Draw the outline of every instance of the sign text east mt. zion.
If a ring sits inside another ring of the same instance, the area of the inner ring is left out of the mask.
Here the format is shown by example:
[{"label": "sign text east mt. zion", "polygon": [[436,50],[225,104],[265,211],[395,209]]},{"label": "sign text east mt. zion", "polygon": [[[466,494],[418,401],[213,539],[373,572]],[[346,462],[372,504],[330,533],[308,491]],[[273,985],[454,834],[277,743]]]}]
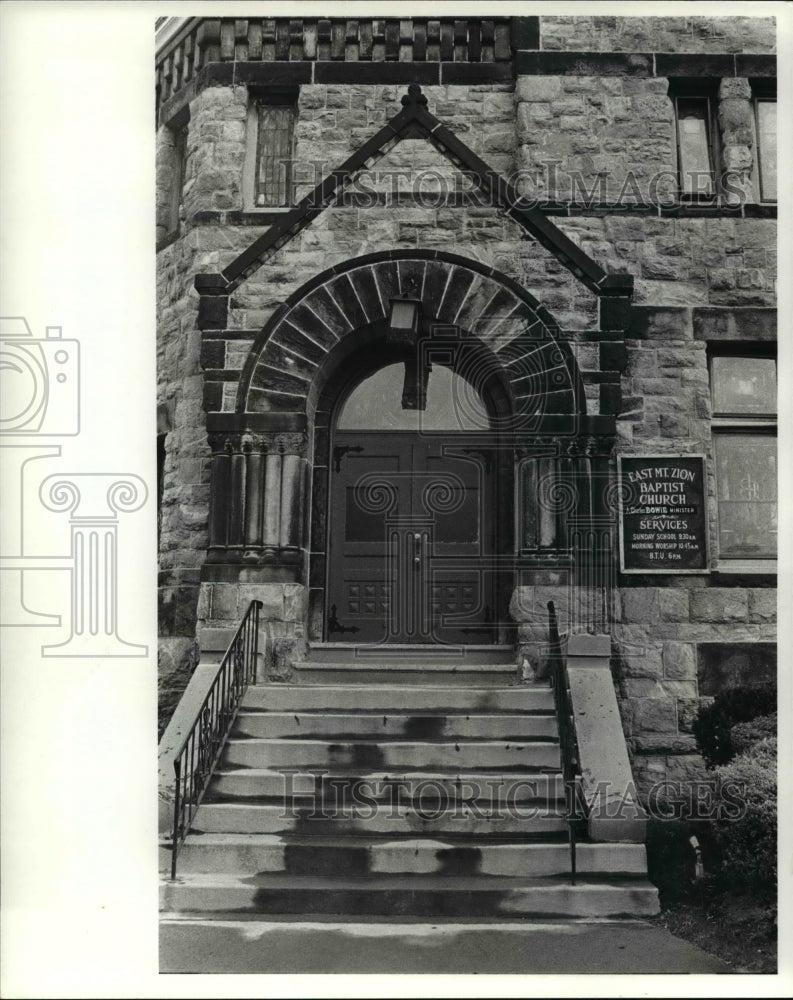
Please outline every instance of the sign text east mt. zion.
[{"label": "sign text east mt. zion", "polygon": [[704,456],[624,456],[620,458],[621,568],[623,572],[707,572],[707,527],[704,468]]}]

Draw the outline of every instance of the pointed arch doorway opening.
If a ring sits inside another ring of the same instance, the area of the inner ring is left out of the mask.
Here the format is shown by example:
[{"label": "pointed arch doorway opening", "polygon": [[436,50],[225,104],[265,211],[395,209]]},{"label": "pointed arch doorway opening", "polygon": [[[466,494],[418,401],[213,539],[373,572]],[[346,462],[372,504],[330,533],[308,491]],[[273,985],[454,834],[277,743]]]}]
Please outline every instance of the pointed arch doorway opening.
[{"label": "pointed arch doorway opening", "polygon": [[496,644],[511,641],[506,611],[513,585],[513,456],[499,439],[499,418],[509,411],[507,395],[495,377],[473,379],[457,366],[434,363],[418,373],[411,353],[392,349],[363,358],[337,399],[330,445],[326,640],[334,642],[458,645]]}]

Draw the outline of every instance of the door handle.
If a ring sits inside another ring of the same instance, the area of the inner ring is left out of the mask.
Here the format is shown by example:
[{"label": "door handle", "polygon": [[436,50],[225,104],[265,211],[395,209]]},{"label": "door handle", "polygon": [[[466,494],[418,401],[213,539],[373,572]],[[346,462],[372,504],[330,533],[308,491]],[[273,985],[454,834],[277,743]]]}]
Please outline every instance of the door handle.
[{"label": "door handle", "polygon": [[422,545],[422,537],[421,533],[417,532],[414,535],[414,564],[418,567],[421,563]]}]

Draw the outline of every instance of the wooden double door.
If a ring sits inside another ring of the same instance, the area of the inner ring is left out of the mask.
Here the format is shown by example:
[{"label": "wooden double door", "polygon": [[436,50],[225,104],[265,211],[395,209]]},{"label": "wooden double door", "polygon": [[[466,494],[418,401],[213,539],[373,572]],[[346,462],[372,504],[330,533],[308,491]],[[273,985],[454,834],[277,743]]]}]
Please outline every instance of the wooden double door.
[{"label": "wooden double door", "polygon": [[500,559],[499,513],[505,483],[500,480],[496,452],[491,435],[438,436],[402,431],[350,432],[337,431],[331,452],[329,525],[330,531],[326,636],[329,641],[464,644],[497,642]]}]

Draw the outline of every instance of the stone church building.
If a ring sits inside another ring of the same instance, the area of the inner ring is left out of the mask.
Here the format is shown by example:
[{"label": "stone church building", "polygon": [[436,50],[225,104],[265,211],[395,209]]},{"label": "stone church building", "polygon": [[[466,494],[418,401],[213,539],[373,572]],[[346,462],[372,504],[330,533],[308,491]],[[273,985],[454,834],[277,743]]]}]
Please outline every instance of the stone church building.
[{"label": "stone church building", "polygon": [[[358,741],[328,721],[333,713],[390,713],[448,720],[455,690],[492,688],[501,711],[521,712],[553,669],[552,601],[568,661],[578,744],[595,777],[632,774],[640,801],[660,782],[685,782],[703,774],[691,727],[699,705],[725,687],[776,678],[776,82],[774,21],[759,17],[544,16],[477,18],[169,18],[159,25],[157,52],[157,182],[159,577],[161,724],[167,724],[191,675],[220,659],[252,601],[259,601],[257,687],[297,720],[303,703],[282,693],[314,686],[316,734],[372,753],[350,759],[368,772],[420,766],[449,770],[441,729],[420,725],[390,735]],[[520,738],[495,711],[495,698],[471,740],[478,771],[492,741]],[[590,821],[590,840],[639,841],[633,833],[601,836]],[[413,701],[416,691],[445,689],[440,701]],[[389,703],[354,693],[380,686]]]}]

